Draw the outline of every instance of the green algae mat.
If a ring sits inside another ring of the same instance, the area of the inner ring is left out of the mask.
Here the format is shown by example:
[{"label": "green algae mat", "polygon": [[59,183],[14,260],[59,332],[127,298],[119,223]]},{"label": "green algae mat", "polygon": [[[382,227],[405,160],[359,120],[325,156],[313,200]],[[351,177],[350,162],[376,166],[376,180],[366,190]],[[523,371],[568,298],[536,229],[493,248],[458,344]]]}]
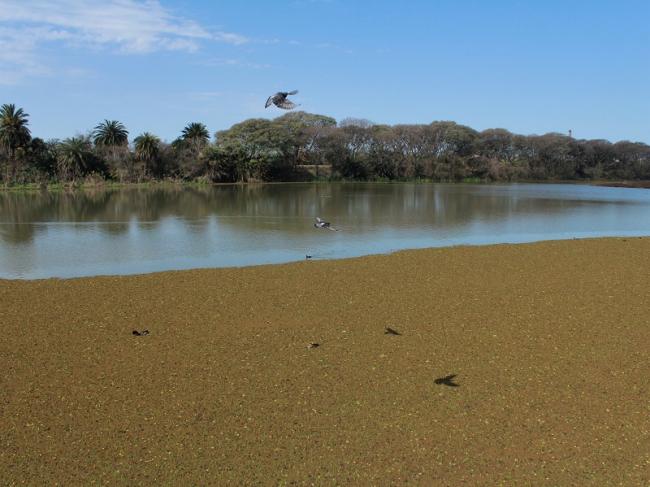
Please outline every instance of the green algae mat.
[{"label": "green algae mat", "polygon": [[2,485],[482,485],[649,485],[650,472],[650,238],[604,239],[423,250],[337,261],[311,261],[284,265],[174,272],[137,276],[31,281],[0,281],[0,478]]}]

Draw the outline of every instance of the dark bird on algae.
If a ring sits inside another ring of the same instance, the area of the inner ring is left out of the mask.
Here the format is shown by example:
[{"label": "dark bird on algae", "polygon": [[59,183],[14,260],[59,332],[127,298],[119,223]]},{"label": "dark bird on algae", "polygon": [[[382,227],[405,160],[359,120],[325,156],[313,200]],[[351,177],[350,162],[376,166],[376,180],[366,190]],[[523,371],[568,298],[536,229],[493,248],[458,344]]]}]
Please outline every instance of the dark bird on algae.
[{"label": "dark bird on algae", "polygon": [[452,374],[441,378],[434,379],[434,383],[438,385],[445,385],[451,387],[459,387],[459,384],[454,383],[453,380],[456,376],[456,374]]},{"label": "dark bird on algae", "polygon": [[286,98],[289,96],[294,95],[298,93],[298,89],[290,92],[278,92],[267,99],[265,106],[266,109],[272,104],[276,106],[281,109],[290,110],[298,106],[291,101]]}]

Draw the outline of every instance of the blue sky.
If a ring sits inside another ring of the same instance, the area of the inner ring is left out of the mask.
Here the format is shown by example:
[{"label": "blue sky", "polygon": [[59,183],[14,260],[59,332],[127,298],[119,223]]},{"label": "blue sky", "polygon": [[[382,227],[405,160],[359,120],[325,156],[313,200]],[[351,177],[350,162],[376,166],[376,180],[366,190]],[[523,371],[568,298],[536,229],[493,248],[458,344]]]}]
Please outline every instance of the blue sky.
[{"label": "blue sky", "polygon": [[33,135],[45,138],[63,138],[88,131],[105,118],[121,120],[133,136],[148,130],[171,142],[188,122],[203,121],[212,133],[251,117],[274,117],[282,113],[278,108],[263,109],[267,96],[278,90],[301,90],[294,100],[306,111],[329,115],[339,120],[346,117],[366,118],[378,123],[428,123],[434,120],[452,120],[480,130],[499,126],[523,134],[572,131],[577,138],[625,139],[650,143],[650,2],[646,0],[599,1],[447,0],[412,1],[312,0],[234,1],[194,0],[0,0],[0,103],[15,103],[29,113]]}]

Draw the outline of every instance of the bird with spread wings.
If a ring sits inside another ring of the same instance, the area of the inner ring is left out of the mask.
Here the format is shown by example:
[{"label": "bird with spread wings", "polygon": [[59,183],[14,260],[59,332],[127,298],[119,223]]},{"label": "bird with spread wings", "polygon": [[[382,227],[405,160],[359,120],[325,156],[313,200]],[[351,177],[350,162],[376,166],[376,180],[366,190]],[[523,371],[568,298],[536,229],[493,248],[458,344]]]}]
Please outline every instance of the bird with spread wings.
[{"label": "bird with spread wings", "polygon": [[290,110],[294,108],[298,105],[287,99],[288,96],[297,94],[299,90],[295,90],[290,92],[278,92],[267,99],[265,106],[266,109],[272,104],[278,107],[286,110]]},{"label": "bird with spread wings", "polygon": [[339,229],[332,227],[330,222],[325,221],[319,217],[316,217],[316,221],[314,224],[314,228],[327,229],[333,231],[339,231]]}]

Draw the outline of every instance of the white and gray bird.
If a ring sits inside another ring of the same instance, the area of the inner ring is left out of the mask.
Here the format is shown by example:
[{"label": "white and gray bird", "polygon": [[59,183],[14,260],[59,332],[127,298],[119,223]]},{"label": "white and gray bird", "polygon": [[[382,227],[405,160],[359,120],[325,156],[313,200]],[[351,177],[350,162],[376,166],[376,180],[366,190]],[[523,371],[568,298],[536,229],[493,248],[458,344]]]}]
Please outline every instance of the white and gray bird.
[{"label": "white and gray bird", "polygon": [[334,231],[339,231],[339,230],[331,226],[331,223],[323,220],[319,217],[316,217],[316,221],[314,224],[314,228],[326,229]]},{"label": "white and gray bird", "polygon": [[299,105],[295,104],[291,101],[287,99],[288,96],[297,94],[299,90],[295,90],[290,92],[278,92],[267,99],[265,106],[266,109],[272,104],[278,107],[283,109],[288,110],[292,109]]}]

